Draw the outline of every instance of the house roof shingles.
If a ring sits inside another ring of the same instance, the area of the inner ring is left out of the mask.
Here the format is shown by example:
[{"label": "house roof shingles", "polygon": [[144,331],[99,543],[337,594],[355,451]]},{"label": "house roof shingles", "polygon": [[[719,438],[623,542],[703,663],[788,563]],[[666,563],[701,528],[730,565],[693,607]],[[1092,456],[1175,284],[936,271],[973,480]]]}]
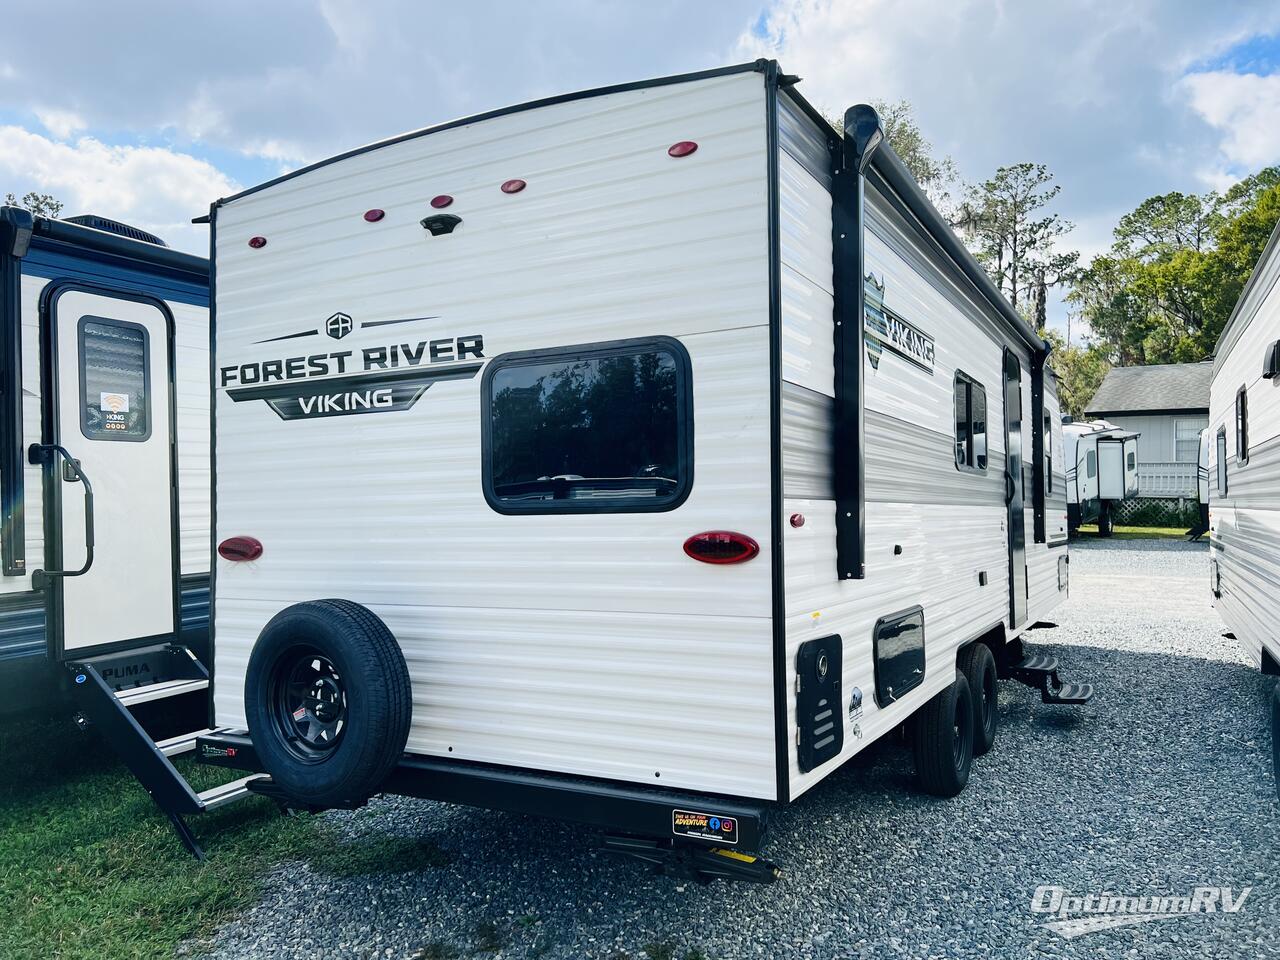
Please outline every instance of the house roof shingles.
[{"label": "house roof shingles", "polygon": [[1186,411],[1208,412],[1213,363],[1197,363],[1156,365],[1112,368],[1087,408],[1086,416],[1103,416],[1109,414]]}]

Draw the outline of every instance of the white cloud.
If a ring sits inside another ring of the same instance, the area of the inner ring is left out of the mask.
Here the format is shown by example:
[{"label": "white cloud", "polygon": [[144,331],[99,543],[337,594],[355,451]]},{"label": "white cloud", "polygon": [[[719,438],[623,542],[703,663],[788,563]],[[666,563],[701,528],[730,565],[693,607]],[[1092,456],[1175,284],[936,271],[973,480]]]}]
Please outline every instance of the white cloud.
[{"label": "white cloud", "polygon": [[77,114],[71,111],[55,109],[48,109],[37,107],[34,112],[42,125],[55,137],[61,140],[65,140],[74,134],[87,128],[86,122]]},{"label": "white cloud", "polygon": [[1239,178],[1237,174],[1252,172],[1261,167],[1280,162],[1280,75],[1241,74],[1221,70],[1189,74],[1181,83],[1191,106],[1206,122],[1223,133],[1219,144],[1220,159],[1226,166],[1202,171],[1202,176],[1218,185]]},{"label": "white cloud", "polygon": [[73,143],[62,143],[14,126],[0,126],[0,174],[9,190],[19,195],[29,190],[50,193],[65,203],[64,214],[95,213],[135,225],[158,235],[174,247],[207,254],[207,228],[190,225],[190,218],[206,213],[211,200],[239,191],[239,186],[206,161],[161,147],[112,146],[86,136]]}]

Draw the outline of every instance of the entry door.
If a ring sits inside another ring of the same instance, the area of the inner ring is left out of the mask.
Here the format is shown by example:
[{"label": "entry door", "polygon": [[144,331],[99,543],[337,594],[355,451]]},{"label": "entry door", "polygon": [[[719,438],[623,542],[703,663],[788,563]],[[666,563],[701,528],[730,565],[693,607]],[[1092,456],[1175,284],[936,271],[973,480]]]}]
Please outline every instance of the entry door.
[{"label": "entry door", "polygon": [[[156,303],[69,288],[54,298],[45,324],[46,346],[53,340],[53,363],[46,367],[46,422],[55,425],[53,439],[78,461],[93,490],[95,554],[91,568],[82,576],[53,577],[53,602],[60,612],[62,649],[67,652],[145,638],[163,638],[175,633],[175,532],[176,488],[173,475],[170,325],[167,313]],[[46,569],[77,570],[86,559],[86,517],[84,487],[56,456],[45,465],[46,503],[52,514]]]},{"label": "entry door", "polygon": [[1018,627],[1027,619],[1027,582],[1023,467],[1022,458],[1023,442],[1022,377],[1020,361],[1012,352],[1006,350],[1004,364],[1005,447],[1006,451],[1005,476],[1005,489],[1007,509],[1011,626]]}]

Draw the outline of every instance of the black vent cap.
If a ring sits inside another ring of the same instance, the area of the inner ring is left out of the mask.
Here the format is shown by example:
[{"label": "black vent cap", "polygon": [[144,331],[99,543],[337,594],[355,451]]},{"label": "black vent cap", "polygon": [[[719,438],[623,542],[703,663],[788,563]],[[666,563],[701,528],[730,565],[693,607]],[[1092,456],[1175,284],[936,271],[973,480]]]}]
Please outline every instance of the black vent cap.
[{"label": "black vent cap", "polygon": [[64,218],[69,222],[162,247],[167,247],[166,243],[160,238],[152,234],[132,226],[107,218],[96,215],[79,215],[74,217]]}]

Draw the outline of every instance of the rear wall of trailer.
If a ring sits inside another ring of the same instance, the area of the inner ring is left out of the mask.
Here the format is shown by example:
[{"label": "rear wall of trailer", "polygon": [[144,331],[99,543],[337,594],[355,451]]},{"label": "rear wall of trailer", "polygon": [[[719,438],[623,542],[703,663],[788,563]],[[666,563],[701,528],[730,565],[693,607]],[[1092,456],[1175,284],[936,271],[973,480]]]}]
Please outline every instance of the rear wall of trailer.
[{"label": "rear wall of trailer", "polygon": [[[250,564],[217,563],[215,615],[215,712],[218,725],[243,726],[245,673],[251,650],[265,622],[291,602],[339,596],[365,604],[385,620],[407,658],[413,685],[412,753],[763,798],[776,792],[771,622],[768,169],[765,75],[752,71],[562,100],[383,144],[226,202],[217,208],[217,365],[370,346],[394,338],[482,336],[486,362],[509,353],[640,337],[673,336],[688,350],[692,371],[694,464],[689,498],[670,512],[506,515],[489,506],[482,488],[483,376],[436,383],[407,411],[284,421],[263,402],[237,402],[217,390],[217,538],[250,534],[264,543],[263,558]],[[681,549],[687,536],[716,528],[742,531],[766,546],[757,558],[738,567],[693,562]],[[463,221],[452,234],[432,238],[418,223],[442,193]],[[322,326],[341,309],[356,327],[340,344],[326,336],[266,342]],[[696,153],[673,159],[670,144],[696,140]],[[498,190],[511,177],[528,182],[516,195]],[[361,217],[371,207],[387,212],[376,225]],[[422,317],[402,326],[361,326]]]}]

